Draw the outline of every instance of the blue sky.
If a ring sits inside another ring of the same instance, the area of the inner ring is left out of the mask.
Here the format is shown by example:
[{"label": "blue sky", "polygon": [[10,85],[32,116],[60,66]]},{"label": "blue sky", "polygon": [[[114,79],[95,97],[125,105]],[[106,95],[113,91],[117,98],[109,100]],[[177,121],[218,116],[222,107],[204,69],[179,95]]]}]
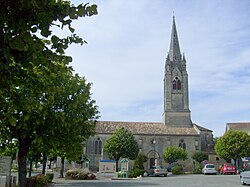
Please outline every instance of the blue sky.
[{"label": "blue sky", "polygon": [[[250,13],[250,0],[211,0],[207,1],[193,0],[154,0],[89,0],[89,4],[97,4],[99,15],[92,17],[88,17],[75,21],[73,25],[77,33],[89,43],[83,46],[73,44],[66,52],[73,57],[72,65],[76,73],[86,77],[88,81],[93,83],[92,90],[92,98],[96,100],[101,116],[100,120],[111,121],[131,121],[158,122],[162,121],[163,105],[163,81],[165,60],[170,44],[170,36],[174,12],[181,51],[185,54],[187,62],[187,69],[189,76],[189,103],[193,122],[214,131],[214,137],[223,135],[226,123],[235,122],[250,122]],[[76,5],[83,2],[76,0],[70,2]]]}]

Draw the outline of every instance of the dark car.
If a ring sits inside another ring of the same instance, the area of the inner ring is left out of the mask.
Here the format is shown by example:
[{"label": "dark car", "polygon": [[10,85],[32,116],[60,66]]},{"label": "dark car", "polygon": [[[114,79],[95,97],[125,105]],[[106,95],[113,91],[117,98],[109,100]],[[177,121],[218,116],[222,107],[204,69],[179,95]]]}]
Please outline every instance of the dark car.
[{"label": "dark car", "polygon": [[220,169],[219,173],[224,175],[225,174],[236,174],[236,171],[234,165],[230,163],[225,163],[225,165],[224,163]]},{"label": "dark car", "polygon": [[168,172],[167,169],[161,166],[154,166],[148,170],[148,175],[155,176],[161,176],[162,175],[167,177]]},{"label": "dark car", "polygon": [[175,166],[169,165],[167,168],[168,173],[169,172],[173,172],[172,171],[174,167]]}]

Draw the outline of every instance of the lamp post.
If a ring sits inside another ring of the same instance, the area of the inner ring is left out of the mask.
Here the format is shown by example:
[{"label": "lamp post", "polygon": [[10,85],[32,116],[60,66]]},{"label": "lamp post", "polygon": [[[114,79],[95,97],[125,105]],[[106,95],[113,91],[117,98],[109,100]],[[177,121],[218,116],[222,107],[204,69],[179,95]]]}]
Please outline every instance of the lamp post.
[{"label": "lamp post", "polygon": [[155,158],[156,160],[155,155],[155,149],[156,139],[154,137],[152,144],[153,142],[154,152],[154,167],[156,165]]},{"label": "lamp post", "polygon": [[142,150],[142,140],[143,139],[139,138],[139,151],[141,154]]}]

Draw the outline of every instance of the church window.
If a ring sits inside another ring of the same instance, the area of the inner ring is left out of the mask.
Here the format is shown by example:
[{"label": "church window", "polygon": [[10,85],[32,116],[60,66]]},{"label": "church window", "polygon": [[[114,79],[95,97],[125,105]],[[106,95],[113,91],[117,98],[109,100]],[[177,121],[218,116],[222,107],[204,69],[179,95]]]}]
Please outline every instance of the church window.
[{"label": "church window", "polygon": [[178,78],[177,85],[177,90],[181,90],[181,82]]},{"label": "church window", "polygon": [[183,139],[181,139],[179,145],[179,147],[184,148],[182,149],[186,150],[186,145]]},{"label": "church window", "polygon": [[178,77],[174,77],[176,78],[174,79],[172,85],[173,83],[173,90],[181,90],[181,82],[179,78]]},{"label": "church window", "polygon": [[173,90],[176,90],[177,86],[176,81],[175,79],[173,82]]},{"label": "church window", "polygon": [[102,140],[101,142],[100,138],[96,138],[98,139],[95,141],[95,150],[94,148],[95,154],[101,154],[102,152]]}]

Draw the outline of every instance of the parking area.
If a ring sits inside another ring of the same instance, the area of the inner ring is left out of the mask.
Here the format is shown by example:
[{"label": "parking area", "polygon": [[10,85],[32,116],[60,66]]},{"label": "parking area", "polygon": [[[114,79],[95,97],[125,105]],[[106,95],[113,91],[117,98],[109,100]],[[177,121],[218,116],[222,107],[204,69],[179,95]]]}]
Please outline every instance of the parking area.
[{"label": "parking area", "polygon": [[145,186],[160,187],[167,187],[165,186],[174,187],[201,187],[199,186],[208,187],[220,187],[224,186],[229,187],[237,187],[241,186],[239,178],[239,175],[200,175],[202,174],[196,175],[172,175],[170,173],[168,177],[144,177],[136,179],[124,180],[112,180],[109,178],[103,178],[99,180],[91,181],[65,181],[64,179],[56,180],[55,179],[56,183],[55,186],[62,187],[68,186],[101,187],[107,187],[112,186],[110,187],[127,186],[134,186],[141,187]]}]

